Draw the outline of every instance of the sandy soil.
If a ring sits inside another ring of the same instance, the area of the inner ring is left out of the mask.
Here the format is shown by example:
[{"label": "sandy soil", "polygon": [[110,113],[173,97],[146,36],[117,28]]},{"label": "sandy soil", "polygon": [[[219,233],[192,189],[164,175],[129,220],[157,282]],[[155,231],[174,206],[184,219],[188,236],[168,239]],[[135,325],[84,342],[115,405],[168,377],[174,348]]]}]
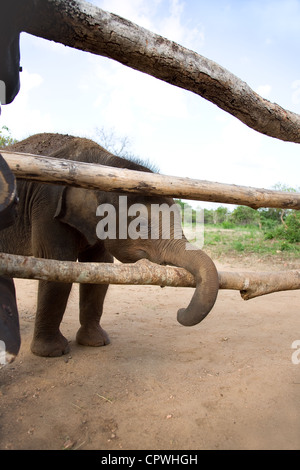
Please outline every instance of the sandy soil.
[{"label": "sandy soil", "polygon": [[[16,280],[18,303],[21,319],[22,347],[16,362],[0,369],[0,449],[88,449],[129,450],[273,449],[296,449],[300,447],[300,366],[292,363],[292,342],[300,338],[299,319],[300,291],[278,293],[244,302],[236,291],[220,291],[216,305],[204,322],[192,328],[183,327],[176,322],[176,308],[186,306],[192,295],[192,289],[161,288],[152,286],[110,286],[102,326],[110,333],[111,344],[102,348],[79,347],[74,341],[78,325],[78,293],[75,285],[62,326],[62,331],[70,341],[71,354],[57,358],[41,358],[33,355],[29,349],[34,323],[37,281]],[[227,262],[217,267],[224,270],[237,269],[239,262],[235,260],[234,264]],[[243,265],[246,270],[270,269],[257,261],[254,266]]]}]

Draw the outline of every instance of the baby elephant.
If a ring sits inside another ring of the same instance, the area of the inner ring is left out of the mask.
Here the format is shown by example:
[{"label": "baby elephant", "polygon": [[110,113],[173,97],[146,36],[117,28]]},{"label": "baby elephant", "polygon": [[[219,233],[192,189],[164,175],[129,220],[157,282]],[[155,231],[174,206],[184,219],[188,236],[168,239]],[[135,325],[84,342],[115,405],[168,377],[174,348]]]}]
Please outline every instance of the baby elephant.
[{"label": "baby elephant", "polygon": [[[0,232],[0,251],[20,255],[32,255],[36,257],[68,261],[93,262],[113,262],[113,256],[124,263],[132,263],[144,258],[159,264],[167,264],[184,267],[194,275],[196,280],[196,289],[188,308],[178,310],[178,320],[182,325],[190,326],[199,323],[212,309],[218,293],[218,274],[213,262],[204,252],[189,244],[183,234],[180,219],[175,217],[169,217],[170,225],[168,232],[163,225],[164,210],[158,217],[153,208],[171,209],[175,203],[171,198],[134,194],[122,194],[73,187],[20,180],[18,184],[18,216],[14,225]],[[113,155],[91,140],[58,134],[38,134],[11,146],[7,150],[43,155],[65,159],[148,172],[152,171],[136,162],[124,159]],[[31,346],[32,353],[42,356],[58,356],[68,352],[68,342],[59,329],[67,303],[72,284],[46,281],[39,281],[37,308],[33,340]],[[106,285],[80,284],[80,326],[76,338],[79,344],[93,346],[102,346],[109,343],[108,335],[100,326],[103,304],[107,289]],[[126,214],[124,210],[124,198],[126,198]]]}]

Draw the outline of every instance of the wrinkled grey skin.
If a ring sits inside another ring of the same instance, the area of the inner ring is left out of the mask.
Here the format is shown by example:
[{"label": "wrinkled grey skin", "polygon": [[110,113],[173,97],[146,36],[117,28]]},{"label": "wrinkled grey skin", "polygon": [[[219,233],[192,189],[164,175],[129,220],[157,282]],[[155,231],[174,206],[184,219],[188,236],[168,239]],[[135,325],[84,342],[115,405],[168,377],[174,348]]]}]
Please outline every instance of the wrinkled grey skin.
[{"label": "wrinkled grey skin", "polygon": [[[195,276],[197,283],[196,289],[188,308],[178,310],[178,321],[184,325],[190,326],[200,322],[211,310],[216,300],[218,289],[218,275],[212,260],[201,250],[192,251],[186,250],[186,241],[181,227],[173,227],[170,238],[166,240],[160,236],[157,240],[130,239],[122,240],[99,240],[96,234],[96,226],[100,219],[96,215],[96,209],[100,204],[107,203],[113,204],[118,214],[119,194],[57,185],[43,184],[35,182],[19,181],[18,185],[19,205],[19,214],[15,226],[0,232],[0,250],[4,252],[52,259],[88,262],[113,262],[113,256],[122,262],[129,263],[145,258],[160,264],[169,264],[184,267]],[[31,346],[32,353],[42,356],[57,356],[68,352],[68,341],[59,330],[71,288],[71,284],[43,281],[39,281],[37,308],[34,334]],[[44,155],[143,171],[151,171],[136,163],[114,156],[98,145],[90,140],[56,134],[38,134],[12,146],[11,150]],[[80,284],[80,326],[76,338],[79,345],[102,346],[109,343],[108,335],[100,325],[104,299],[107,291],[107,286]],[[134,203],[141,203],[150,207],[151,203],[172,205],[174,201],[168,198],[144,196],[136,194],[128,194],[128,206]]]}]

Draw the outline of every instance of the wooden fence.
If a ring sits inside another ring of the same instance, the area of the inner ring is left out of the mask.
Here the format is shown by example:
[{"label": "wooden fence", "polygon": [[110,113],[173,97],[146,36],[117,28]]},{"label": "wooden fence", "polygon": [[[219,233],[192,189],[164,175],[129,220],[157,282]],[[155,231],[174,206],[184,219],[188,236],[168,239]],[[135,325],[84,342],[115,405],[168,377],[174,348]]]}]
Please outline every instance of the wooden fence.
[{"label": "wooden fence", "polygon": [[[158,195],[247,205],[253,207],[276,207],[300,209],[300,194],[275,191],[189,179],[116,168],[34,155],[1,151],[11,169],[17,177],[47,183],[64,184],[91,189],[122,192],[131,192],[152,195]],[[180,287],[195,287],[195,281],[192,275],[183,268],[160,266],[145,260],[132,264],[123,265],[104,263],[79,263],[10,255],[2,253],[0,257],[0,275],[64,282],[114,284],[141,284]],[[278,291],[300,289],[300,270],[258,273],[245,272],[237,273],[219,272],[219,283],[221,289],[239,290],[244,300]]]},{"label": "wooden fence", "polygon": [[[197,94],[210,101],[257,131],[282,140],[300,143],[300,116],[262,98],[244,82],[219,65],[200,55],[117,16],[104,11],[82,0],[38,0],[26,1],[14,0],[18,5],[18,26],[19,30],[72,47],[114,59],[125,65]],[[255,208],[263,207],[300,208],[300,194],[273,191],[159,175],[140,173],[135,171],[119,169],[43,157],[10,153],[2,151],[6,160],[17,177],[28,178],[46,183],[67,184],[88,188],[98,188],[106,191],[131,192],[162,195],[197,200],[246,205]],[[15,277],[22,277],[70,282],[137,284],[147,284],[194,287],[195,283],[191,274],[181,268],[158,266],[148,262],[139,262],[133,265],[117,265],[62,262],[0,254],[0,273]],[[280,290],[300,289],[300,271],[286,271],[274,273],[219,273],[220,289],[239,289],[244,299]]]}]

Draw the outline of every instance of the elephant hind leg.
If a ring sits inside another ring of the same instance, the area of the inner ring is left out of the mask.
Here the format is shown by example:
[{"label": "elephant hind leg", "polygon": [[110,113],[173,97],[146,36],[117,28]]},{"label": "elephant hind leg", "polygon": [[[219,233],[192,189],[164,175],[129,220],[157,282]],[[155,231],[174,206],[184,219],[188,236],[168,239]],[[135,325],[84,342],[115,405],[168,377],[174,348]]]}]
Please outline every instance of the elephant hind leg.
[{"label": "elephant hind leg", "polygon": [[[109,337],[105,330],[100,326],[100,322],[103,310],[103,305],[107,291],[109,285],[84,284],[80,284],[80,323],[81,325],[76,336],[76,340],[79,344],[87,346],[93,346],[97,347],[106,345],[110,343]],[[86,262],[113,262],[113,257],[101,246],[96,246],[80,254],[79,261]]]}]

